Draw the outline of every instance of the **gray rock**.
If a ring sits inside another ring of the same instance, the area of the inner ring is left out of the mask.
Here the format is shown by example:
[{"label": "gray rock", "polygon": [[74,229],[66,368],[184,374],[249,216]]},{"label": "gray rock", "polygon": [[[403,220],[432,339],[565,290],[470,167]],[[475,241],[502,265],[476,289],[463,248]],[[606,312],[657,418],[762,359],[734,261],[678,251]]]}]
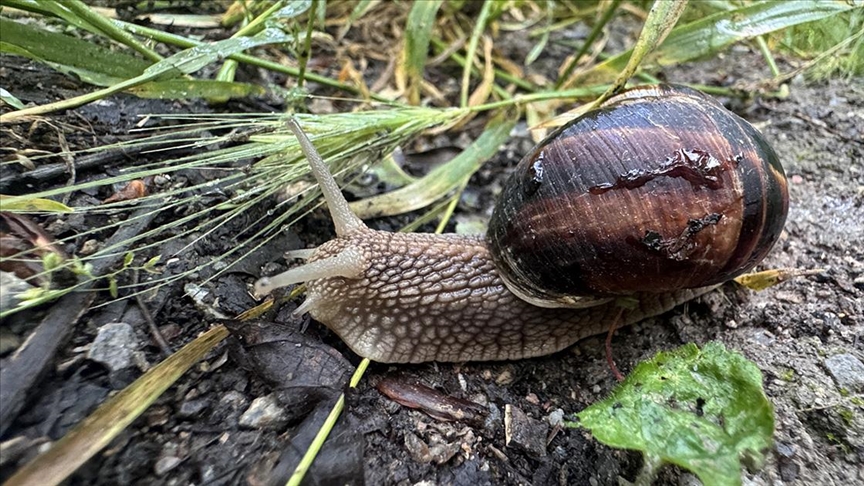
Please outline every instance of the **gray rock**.
[{"label": "gray rock", "polygon": [[10,272],[0,271],[0,311],[5,311],[10,310],[17,306],[21,301],[19,297],[23,292],[36,288],[19,278],[15,274]]},{"label": "gray rock", "polygon": [[157,461],[154,466],[154,473],[158,476],[162,476],[179,465],[182,460],[178,457],[174,456],[164,456]]},{"label": "gray rock", "polygon": [[139,342],[132,327],[125,322],[107,324],[101,327],[88,352],[88,358],[105,365],[113,372],[133,366],[138,362],[136,355]]},{"label": "gray rock", "polygon": [[200,399],[185,400],[181,405],[177,413],[177,418],[196,418],[210,406],[210,402],[208,399],[198,398]]},{"label": "gray rock", "polygon": [[841,387],[854,392],[864,391],[864,364],[858,358],[851,354],[839,354],[826,359],[824,365],[837,383]]},{"label": "gray rock", "polygon": [[546,440],[548,432],[548,425],[541,421],[529,417],[520,408],[507,404],[505,408],[504,418],[505,422],[505,442],[508,447],[514,447],[522,450],[535,457],[542,457],[546,455]]},{"label": "gray rock", "polygon": [[278,429],[284,427],[287,423],[287,415],[273,394],[257,398],[252,402],[247,410],[242,415],[239,420],[239,424],[244,427],[259,429]]}]

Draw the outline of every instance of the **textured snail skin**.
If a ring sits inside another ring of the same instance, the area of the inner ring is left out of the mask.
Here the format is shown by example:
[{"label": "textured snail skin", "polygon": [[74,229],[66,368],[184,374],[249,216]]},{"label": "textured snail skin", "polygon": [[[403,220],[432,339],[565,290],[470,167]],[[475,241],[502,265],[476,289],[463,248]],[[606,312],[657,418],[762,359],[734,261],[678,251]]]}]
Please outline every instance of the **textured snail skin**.
[{"label": "textured snail skin", "polygon": [[357,354],[379,362],[480,361],[519,359],[545,355],[564,349],[582,338],[608,331],[613,324],[628,325],[662,313],[713,288],[683,290],[659,294],[636,294],[633,309],[622,309],[613,300],[594,307],[579,309],[537,307],[518,298],[505,287],[496,270],[483,237],[477,236],[390,233],[366,229],[329,241],[317,249],[310,261],[340,255],[347,247],[358,248],[367,268],[360,278],[326,278],[307,282],[307,302],[313,303],[308,309],[311,316],[331,329]]}]

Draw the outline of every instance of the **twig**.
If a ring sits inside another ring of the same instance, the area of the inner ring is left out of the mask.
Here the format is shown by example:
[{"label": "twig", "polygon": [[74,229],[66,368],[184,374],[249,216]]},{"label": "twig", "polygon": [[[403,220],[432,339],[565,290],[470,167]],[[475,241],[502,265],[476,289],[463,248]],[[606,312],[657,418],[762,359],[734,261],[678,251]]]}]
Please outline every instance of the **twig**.
[{"label": "twig", "polygon": [[[141,297],[141,293],[135,293],[135,300],[144,318],[147,323],[152,337],[159,347],[164,357],[167,357],[174,353],[173,351],[156,324],[151,313]],[[132,282],[133,286],[139,284],[139,269],[133,270]]]}]

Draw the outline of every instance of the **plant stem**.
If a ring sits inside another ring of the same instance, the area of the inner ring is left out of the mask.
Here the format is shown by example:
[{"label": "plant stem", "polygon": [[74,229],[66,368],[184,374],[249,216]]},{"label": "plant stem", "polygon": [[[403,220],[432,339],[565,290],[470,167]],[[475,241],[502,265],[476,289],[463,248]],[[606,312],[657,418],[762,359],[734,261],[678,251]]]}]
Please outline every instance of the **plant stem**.
[{"label": "plant stem", "polygon": [[[345,395],[343,392],[339,397],[318,433],[295,469],[291,477],[286,484],[286,486],[299,486],[312,464],[344,408],[345,402]],[[350,388],[355,388],[371,362],[368,358],[364,358],[355,371],[349,383]]]},{"label": "plant stem", "polygon": [[61,5],[98,29],[105,35],[112,39],[133,49],[140,53],[146,58],[154,62],[162,61],[163,57],[140,42],[136,38],[120,28],[111,20],[95,12],[80,0],[61,0]]},{"label": "plant stem", "polygon": [[468,94],[470,86],[470,78],[473,66],[473,61],[475,57],[480,37],[485,29],[490,10],[493,2],[489,0],[485,0],[471,36],[466,52],[466,61],[463,65],[463,72],[461,89],[460,94],[460,107],[464,108],[468,106]]}]

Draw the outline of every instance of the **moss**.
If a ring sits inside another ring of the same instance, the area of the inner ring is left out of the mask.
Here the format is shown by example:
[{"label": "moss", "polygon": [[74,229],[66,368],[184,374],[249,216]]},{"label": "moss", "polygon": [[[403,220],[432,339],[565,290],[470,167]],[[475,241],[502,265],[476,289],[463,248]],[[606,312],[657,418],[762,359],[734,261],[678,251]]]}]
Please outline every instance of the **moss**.
[{"label": "moss", "polygon": [[843,407],[838,407],[838,413],[843,420],[846,426],[851,426],[854,420],[855,416],[855,412],[849,408]]}]

